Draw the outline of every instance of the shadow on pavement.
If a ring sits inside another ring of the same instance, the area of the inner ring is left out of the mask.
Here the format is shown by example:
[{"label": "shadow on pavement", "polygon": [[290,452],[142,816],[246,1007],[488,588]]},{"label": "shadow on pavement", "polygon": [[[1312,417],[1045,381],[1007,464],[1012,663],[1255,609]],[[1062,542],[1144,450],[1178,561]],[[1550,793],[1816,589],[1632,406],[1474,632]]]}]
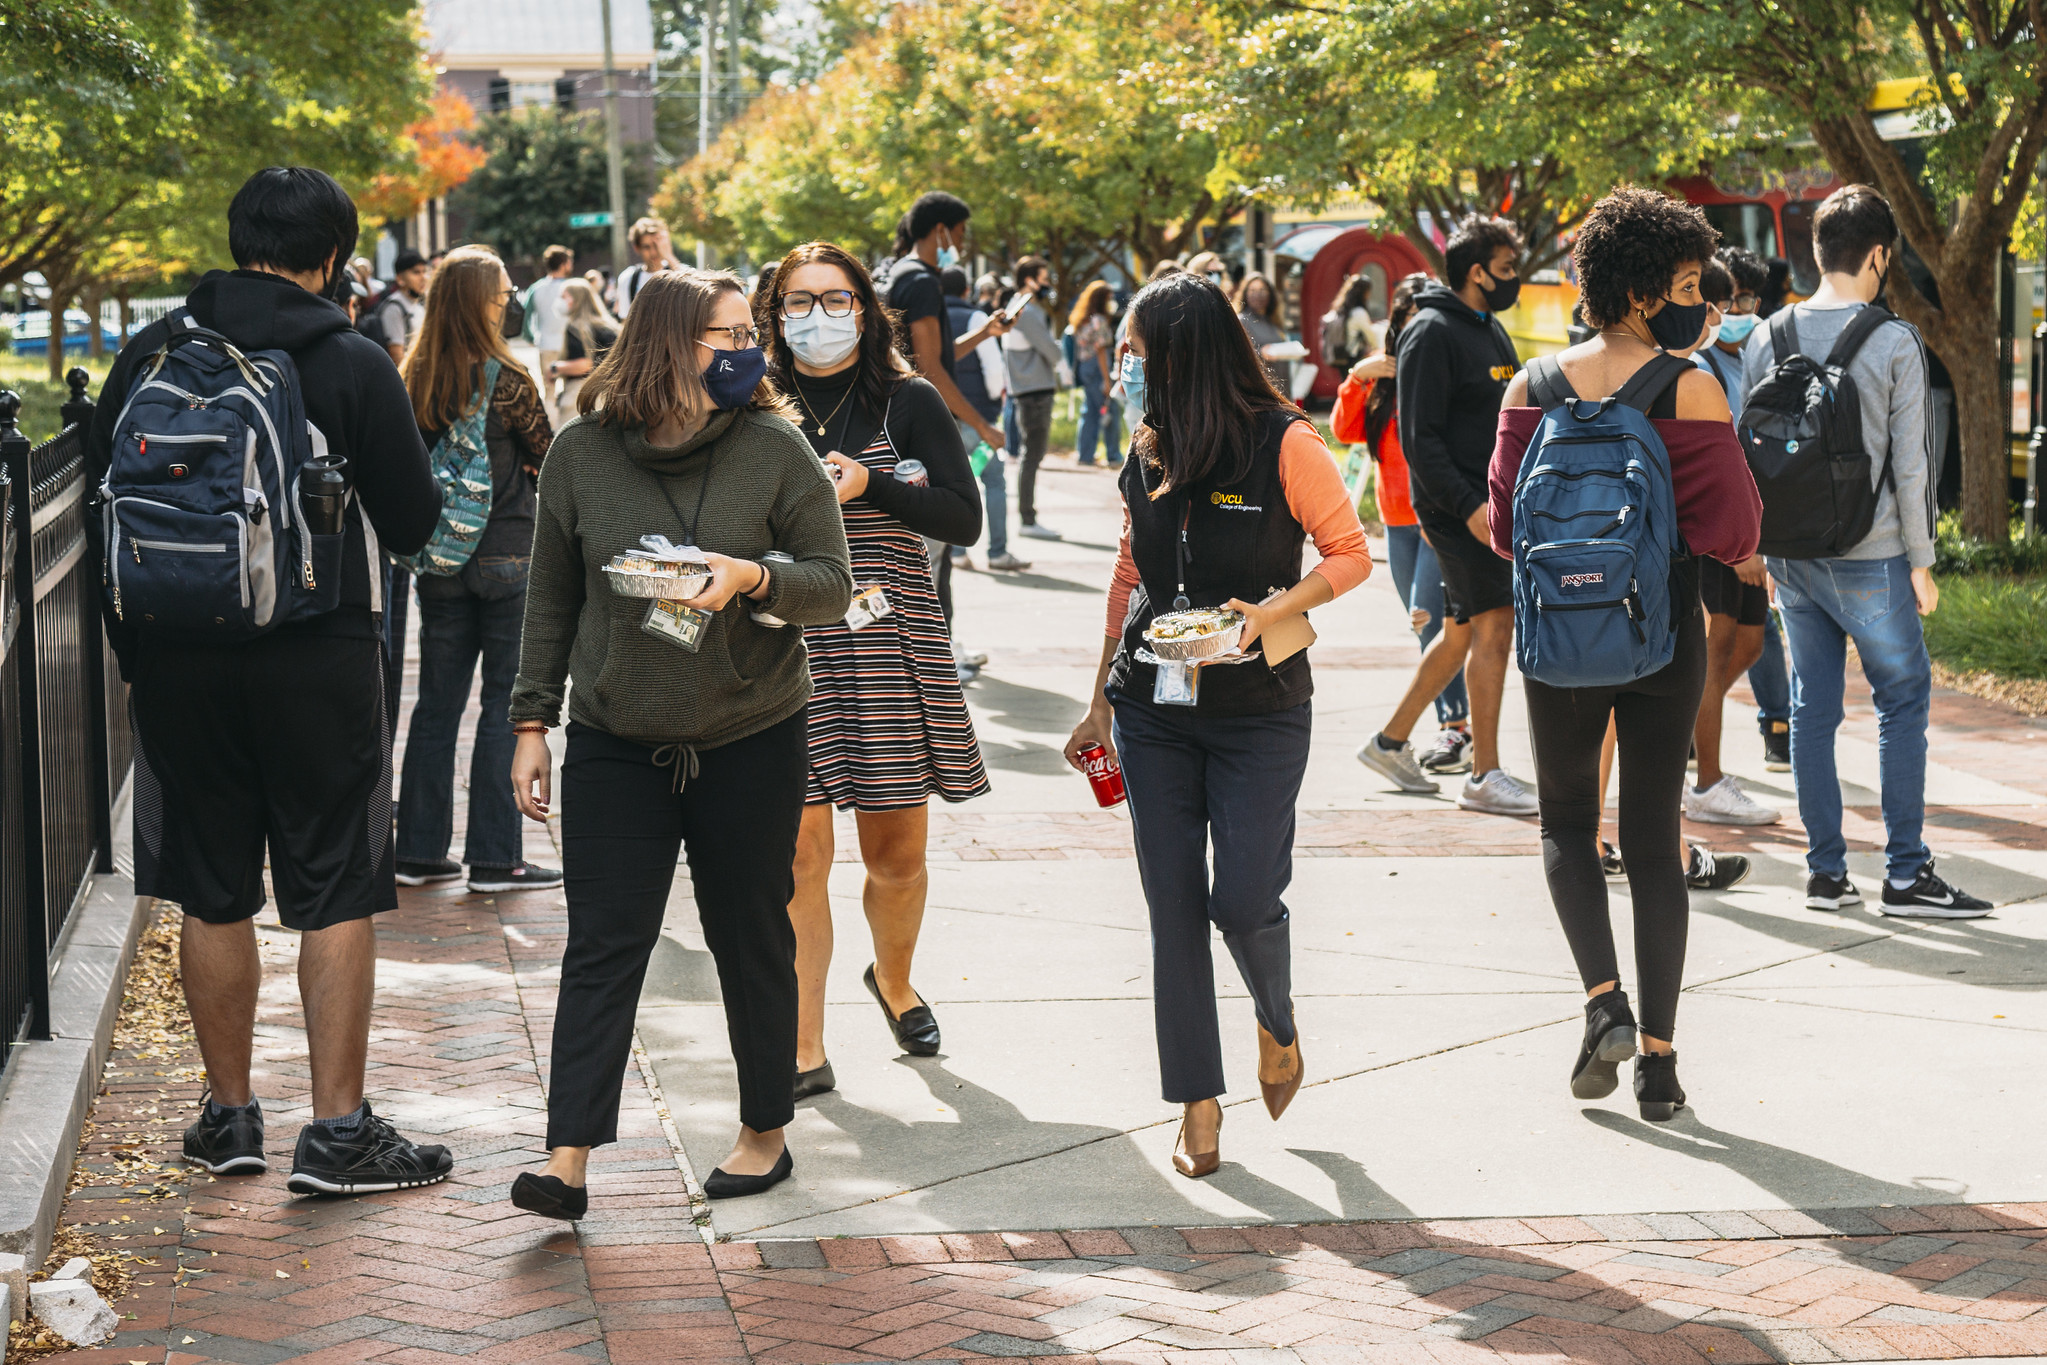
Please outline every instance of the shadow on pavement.
[{"label": "shadow on pavement", "polygon": [[1794,1208],[1851,1208],[1890,1205],[1909,1207],[1930,1202],[1957,1202],[1966,1198],[1966,1185],[1940,1177],[1919,1177],[1910,1186],[1874,1177],[1789,1149],[1712,1128],[1688,1108],[1667,1124],[1654,1124],[1607,1110],[1581,1110],[1586,1119],[1623,1137],[1730,1169]]}]

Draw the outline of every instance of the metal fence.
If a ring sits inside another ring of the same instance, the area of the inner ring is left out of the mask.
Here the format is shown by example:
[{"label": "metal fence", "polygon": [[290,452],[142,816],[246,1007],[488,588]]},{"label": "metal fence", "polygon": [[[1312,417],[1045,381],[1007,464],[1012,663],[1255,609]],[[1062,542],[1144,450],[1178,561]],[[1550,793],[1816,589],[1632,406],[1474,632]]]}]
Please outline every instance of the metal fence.
[{"label": "metal fence", "polygon": [[0,802],[0,1041],[10,1044],[49,1036],[49,964],[95,873],[112,871],[111,799],[125,777],[131,753],[124,688],[110,662],[99,615],[99,596],[85,534],[88,487],[83,438],[93,407],[75,381],[73,401],[64,406],[65,429],[55,438],[32,447],[16,425],[21,400],[12,393],[0,393],[0,469],[5,475],[5,519],[0,525]]}]

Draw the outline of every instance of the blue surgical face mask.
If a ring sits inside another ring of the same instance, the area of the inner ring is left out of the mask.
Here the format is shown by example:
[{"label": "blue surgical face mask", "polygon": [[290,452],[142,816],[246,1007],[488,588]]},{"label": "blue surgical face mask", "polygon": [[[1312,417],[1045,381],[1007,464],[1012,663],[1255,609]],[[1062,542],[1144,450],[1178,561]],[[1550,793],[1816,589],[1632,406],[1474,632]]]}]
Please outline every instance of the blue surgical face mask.
[{"label": "blue surgical face mask", "polygon": [[755,346],[739,350],[721,350],[699,342],[712,355],[701,375],[713,407],[722,410],[742,408],[749,402],[766,374],[766,360],[762,348]]},{"label": "blue surgical face mask", "polygon": [[857,348],[861,336],[859,318],[852,313],[839,318],[828,315],[821,306],[815,305],[806,317],[782,320],[784,336],[795,356],[805,364],[822,369],[838,364]]},{"label": "blue surgical face mask", "polygon": [[959,254],[955,245],[946,245],[938,248],[937,255],[937,268],[944,269],[957,265]]},{"label": "blue surgical face mask", "polygon": [[1143,359],[1134,352],[1126,352],[1122,359],[1120,376],[1124,389],[1123,401],[1126,406],[1140,412],[1144,409],[1146,394],[1146,377]]},{"label": "blue surgical face mask", "polygon": [[1724,315],[1718,331],[1718,340],[1731,344],[1741,344],[1751,334],[1760,319],[1756,314],[1729,314]]}]

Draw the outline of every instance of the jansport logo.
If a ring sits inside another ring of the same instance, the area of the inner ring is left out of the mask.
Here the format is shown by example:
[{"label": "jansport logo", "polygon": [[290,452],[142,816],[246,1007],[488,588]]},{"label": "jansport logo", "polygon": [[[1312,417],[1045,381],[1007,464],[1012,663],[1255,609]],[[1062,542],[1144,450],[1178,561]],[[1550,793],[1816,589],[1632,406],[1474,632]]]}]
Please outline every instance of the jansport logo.
[{"label": "jansport logo", "polygon": [[1604,572],[1583,573],[1567,574],[1561,577],[1561,586],[1566,588],[1596,586],[1604,583]]},{"label": "jansport logo", "polygon": [[1262,506],[1246,504],[1241,495],[1216,491],[1210,494],[1211,504],[1224,510],[1248,512],[1262,512]]}]

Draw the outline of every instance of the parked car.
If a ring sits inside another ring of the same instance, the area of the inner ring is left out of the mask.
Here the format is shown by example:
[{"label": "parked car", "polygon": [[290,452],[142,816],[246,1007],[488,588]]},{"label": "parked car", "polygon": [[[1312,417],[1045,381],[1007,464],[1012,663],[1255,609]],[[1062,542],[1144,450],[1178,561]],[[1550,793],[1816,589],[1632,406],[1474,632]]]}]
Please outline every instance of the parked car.
[{"label": "parked car", "polygon": [[[48,310],[30,310],[17,315],[12,321],[13,351],[17,356],[32,357],[47,354],[50,323]],[[84,353],[89,345],[92,320],[83,309],[72,308],[65,310],[64,350],[68,353]],[[118,350],[123,343],[118,328],[100,323],[104,346],[110,353]]]}]

